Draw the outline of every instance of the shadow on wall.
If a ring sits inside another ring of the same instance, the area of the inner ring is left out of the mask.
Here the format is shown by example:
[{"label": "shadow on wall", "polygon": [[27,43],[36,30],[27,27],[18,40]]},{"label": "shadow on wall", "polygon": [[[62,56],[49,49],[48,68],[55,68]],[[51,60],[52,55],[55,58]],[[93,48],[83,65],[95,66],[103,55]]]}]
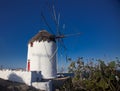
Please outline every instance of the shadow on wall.
[{"label": "shadow on wall", "polygon": [[14,73],[13,73],[9,75],[8,80],[15,82],[17,82],[24,83],[23,79],[16,74]]}]

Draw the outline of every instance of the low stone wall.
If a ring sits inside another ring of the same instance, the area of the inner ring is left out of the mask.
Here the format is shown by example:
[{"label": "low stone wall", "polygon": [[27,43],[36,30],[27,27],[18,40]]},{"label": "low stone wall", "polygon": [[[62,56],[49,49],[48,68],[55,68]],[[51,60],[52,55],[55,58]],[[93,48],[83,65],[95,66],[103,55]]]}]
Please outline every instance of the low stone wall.
[{"label": "low stone wall", "polygon": [[42,77],[40,72],[33,71],[31,72],[25,71],[19,70],[21,71],[13,70],[0,70],[0,78],[2,78],[2,79],[11,81],[15,82],[24,83],[30,86],[32,86],[38,89],[46,91],[52,91],[52,81],[51,80],[43,81],[41,83],[41,79]]},{"label": "low stone wall", "polygon": [[52,91],[52,81],[50,79],[49,81],[43,82],[33,82],[32,85],[34,87],[41,90],[48,91]]},{"label": "low stone wall", "polygon": [[7,80],[13,81],[16,82],[24,83],[30,86],[32,82],[36,82],[41,80],[41,73],[39,72],[32,72],[24,71],[20,70],[22,71],[10,70],[0,70],[0,78]]}]

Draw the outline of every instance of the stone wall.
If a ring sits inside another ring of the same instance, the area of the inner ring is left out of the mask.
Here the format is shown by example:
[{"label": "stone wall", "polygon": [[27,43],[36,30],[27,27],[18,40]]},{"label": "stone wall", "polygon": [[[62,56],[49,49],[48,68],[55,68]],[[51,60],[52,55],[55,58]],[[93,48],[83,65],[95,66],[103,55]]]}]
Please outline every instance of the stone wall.
[{"label": "stone wall", "polygon": [[39,72],[32,72],[24,71],[20,70],[22,71],[10,70],[0,70],[0,78],[7,80],[14,81],[12,82],[17,82],[24,83],[28,85],[31,85],[32,82],[36,82],[41,80],[41,73]]}]

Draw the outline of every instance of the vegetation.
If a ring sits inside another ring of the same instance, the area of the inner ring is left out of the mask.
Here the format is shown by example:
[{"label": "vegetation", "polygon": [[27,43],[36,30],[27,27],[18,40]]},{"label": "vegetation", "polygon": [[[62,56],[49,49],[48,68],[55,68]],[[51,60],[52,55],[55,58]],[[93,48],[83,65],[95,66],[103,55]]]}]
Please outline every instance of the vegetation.
[{"label": "vegetation", "polygon": [[86,60],[82,57],[74,61],[70,58],[67,60],[71,63],[70,64],[68,68],[68,72],[70,72],[74,73],[74,77],[72,79],[72,84],[71,88],[67,82],[68,85],[64,85],[65,90],[64,88],[62,91],[64,90],[67,91],[69,90],[66,90],[67,88],[71,90],[68,91],[120,91],[120,69],[119,71],[117,70],[120,66],[120,61],[118,57],[115,58],[115,60],[108,62],[104,61],[99,59],[100,60],[96,60],[92,58],[93,59],[87,60],[89,61],[88,63],[84,63],[85,61]]}]

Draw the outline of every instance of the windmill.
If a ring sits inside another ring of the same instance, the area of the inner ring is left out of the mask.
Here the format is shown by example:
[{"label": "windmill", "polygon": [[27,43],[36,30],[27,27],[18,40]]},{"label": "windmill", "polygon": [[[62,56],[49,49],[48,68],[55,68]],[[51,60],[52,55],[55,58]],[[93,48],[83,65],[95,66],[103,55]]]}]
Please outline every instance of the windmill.
[{"label": "windmill", "polygon": [[[61,53],[61,49],[66,50],[65,44],[64,43],[63,38],[66,38],[70,36],[75,36],[81,34],[79,33],[75,34],[71,34],[65,35],[61,33],[59,24],[60,20],[60,14],[57,15],[59,16],[57,16],[54,6],[53,6],[51,15],[52,19],[54,22],[56,29],[56,35],[53,31],[45,16],[43,12],[41,12],[41,16],[44,22],[48,28],[51,33],[47,32],[49,31],[44,30],[40,31],[33,37],[32,37],[28,43],[28,50],[27,63],[26,70],[29,71],[34,71],[41,72],[42,78],[45,79],[49,79],[56,78],[57,74],[56,58],[56,54],[57,54],[59,48],[61,48],[60,51]],[[63,24],[64,26],[62,27],[65,27],[65,25]]]}]

